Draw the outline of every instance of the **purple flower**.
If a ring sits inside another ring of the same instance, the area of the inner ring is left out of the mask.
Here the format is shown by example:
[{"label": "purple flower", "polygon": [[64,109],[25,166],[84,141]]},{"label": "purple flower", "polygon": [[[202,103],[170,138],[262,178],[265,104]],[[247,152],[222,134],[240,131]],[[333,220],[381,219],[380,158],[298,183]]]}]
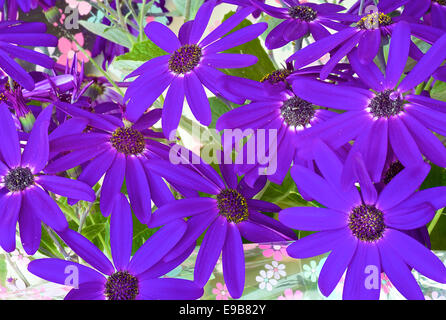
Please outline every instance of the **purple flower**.
[{"label": "purple flower", "polygon": [[54,63],[53,59],[43,54],[27,48],[22,47],[19,45],[30,46],[34,46],[53,47],[57,46],[58,39],[54,36],[46,33],[46,27],[45,23],[35,22],[7,21],[2,21],[0,24],[0,65],[1,69],[26,89],[31,90],[34,88],[34,79],[13,59],[15,58],[39,65],[49,69],[53,67]]},{"label": "purple flower", "polygon": [[[17,14],[18,5],[23,12],[28,12],[33,9],[37,9],[37,6],[41,6],[43,9],[47,9],[55,5],[55,0],[6,0],[7,6],[8,18],[14,21]],[[0,0],[0,9],[4,9],[5,0]]]},{"label": "purple flower", "polygon": [[13,251],[15,247],[16,224],[19,223],[20,234],[23,247],[28,254],[33,255],[39,247],[41,235],[41,221],[57,231],[65,230],[68,226],[67,220],[57,204],[46,191],[81,200],[95,201],[94,191],[84,183],[74,180],[58,176],[45,175],[41,173],[48,161],[49,150],[48,145],[48,127],[53,108],[50,104],[38,117],[30,134],[22,155],[21,147],[13,119],[5,104],[1,102],[0,107],[0,151],[2,158],[0,162],[0,179],[1,183],[0,210],[2,217],[0,224],[0,244],[5,251]]},{"label": "purple flower", "polygon": [[311,34],[316,41],[331,35],[326,27],[336,30],[341,30],[347,27],[336,21],[348,21],[352,22],[357,20],[356,16],[338,12],[345,10],[343,6],[327,3],[320,4],[310,3],[302,3],[298,0],[291,0],[285,1],[286,5],[280,8],[271,6],[257,0],[251,0],[252,4],[271,16],[284,20],[269,33],[265,40],[265,44],[268,49],[275,49],[283,46],[291,42]]},{"label": "purple flower", "polygon": [[210,106],[203,85],[217,96],[223,96],[232,101],[235,97],[227,93],[217,80],[223,73],[216,68],[237,68],[249,66],[257,62],[257,57],[251,55],[222,53],[218,53],[252,40],[262,33],[267,27],[267,23],[260,23],[248,26],[221,38],[238,24],[251,12],[251,8],[246,8],[236,13],[201,40],[203,34],[215,5],[215,1],[209,1],[201,6],[194,20],[186,23],[180,29],[178,37],[167,27],[157,22],[151,22],[145,27],[145,32],[150,39],[168,54],[150,60],[126,77],[140,76],[129,86],[125,94],[125,101],[128,101],[126,116],[131,121],[138,119],[151,104],[169,87],[165,99],[162,118],[162,128],[168,138],[178,126],[180,120],[184,98],[185,96],[191,110],[196,119],[204,125],[209,125],[212,119]]},{"label": "purple flower", "polygon": [[[307,129],[338,115],[332,111],[321,109],[296,95],[288,84],[290,78],[285,71],[277,72],[265,78],[265,83],[261,83],[251,80],[234,77],[228,77],[226,81],[229,90],[242,95],[252,102],[248,104],[234,109],[220,116],[216,124],[217,130],[223,130],[222,138],[225,152],[231,153],[234,145],[238,146],[241,138],[253,134],[244,145],[242,151],[238,153],[235,167],[238,174],[243,175],[247,183],[252,186],[260,175],[260,170],[265,171],[270,181],[280,185],[285,177],[293,161],[309,167],[313,166],[312,159],[307,160],[299,156],[297,151],[301,145],[301,141],[305,136]],[[243,131],[239,136],[234,135],[235,141],[224,139],[228,137],[232,139],[232,135],[226,136],[226,129],[232,130],[227,133],[235,133],[237,129]],[[264,160],[267,154],[269,154],[269,161]]]},{"label": "purple flower", "polygon": [[[389,1],[383,1],[378,4],[379,11],[370,13],[362,16],[358,16],[356,26],[346,28],[323,39],[315,42],[300,50],[289,57],[286,61],[295,61],[295,67],[299,68],[315,61],[330,52],[331,58],[325,65],[321,72],[321,79],[325,79],[337,63],[348,54],[357,46],[359,61],[363,64],[371,63],[378,53],[382,44],[386,43],[387,39],[392,37],[393,31],[398,25],[409,18],[400,16],[392,17],[388,14],[396,7],[401,6]],[[410,26],[409,31],[411,34],[427,42],[432,43],[444,34],[444,31],[417,23],[408,22]],[[409,49],[409,53],[411,57],[418,60],[424,55],[411,39]]]},{"label": "purple flower", "polygon": [[[185,222],[177,220],[159,230],[148,239],[131,258],[133,233],[132,228],[132,214],[126,198],[122,195],[117,195],[110,223],[110,243],[113,263],[90,241],[78,233],[69,229],[58,234],[73,251],[88,263],[91,267],[65,260],[49,258],[33,260],[27,267],[30,272],[46,280],[64,285],[70,284],[75,287],[66,295],[65,300],[144,300],[197,299],[203,295],[203,289],[190,280],[160,277],[175,268],[189,256],[194,247],[189,248],[180,257],[166,263],[163,258],[176,244],[187,230]],[[70,283],[67,277],[75,270],[78,277]]]},{"label": "purple flower", "polygon": [[[331,251],[322,268],[318,282],[320,291],[326,296],[330,295],[347,268],[343,292],[343,299],[378,299],[380,291],[380,275],[383,271],[395,287],[408,299],[424,299],[423,294],[411,272],[411,268],[437,282],[446,283],[446,269],[442,262],[427,248],[402,231],[415,229],[426,225],[435,216],[435,210],[446,206],[446,188],[442,187],[438,190],[429,189],[419,192],[415,192],[427,175],[430,167],[426,164],[404,169],[378,194],[370,179],[362,161],[358,160],[356,165],[359,177],[360,193],[352,183],[346,190],[341,192],[341,178],[342,164],[333,152],[324,144],[320,142],[316,157],[316,162],[322,173],[322,177],[304,167],[296,165],[290,170],[299,190],[303,190],[322,204],[325,208],[311,207],[288,208],[279,212],[279,220],[288,226],[300,230],[321,231],[303,238],[292,244],[287,249],[288,254],[295,258],[304,259]],[[434,193],[437,197],[435,206],[430,202]],[[371,281],[372,274],[376,276],[375,281]]]},{"label": "purple flower", "polygon": [[187,221],[187,231],[173,251],[166,256],[165,261],[173,259],[195,242],[201,234],[205,233],[197,258],[194,271],[194,279],[199,285],[204,286],[212,273],[221,252],[222,253],[223,273],[231,297],[238,298],[242,295],[245,281],[245,266],[242,242],[242,237],[253,242],[270,242],[296,239],[295,234],[276,220],[260,212],[276,212],[280,210],[277,205],[252,198],[265,186],[266,176],[259,178],[253,187],[249,187],[243,178],[239,183],[232,164],[219,164],[223,180],[212,167],[202,161],[198,162],[195,156],[189,164],[177,165],[161,160],[148,160],[148,167],[168,180],[188,188],[209,194],[209,196],[193,197],[170,202],[155,211],[148,226],[155,227],[170,223],[180,218],[190,217]]},{"label": "purple flower", "polygon": [[[74,118],[59,127],[57,132],[53,132],[50,138],[50,147],[51,155],[54,160],[45,168],[45,172],[50,173],[62,172],[69,169],[83,164],[83,169],[78,179],[93,187],[105,173],[101,191],[100,202],[101,213],[107,217],[111,212],[114,197],[120,192],[125,178],[125,183],[133,210],[137,218],[143,223],[148,223],[151,213],[151,199],[158,205],[174,199],[168,187],[160,177],[152,173],[145,163],[146,159],[157,158],[167,159],[169,147],[151,139],[163,137],[162,132],[161,134],[148,129],[159,120],[161,116],[161,109],[155,109],[145,114],[136,122],[130,125],[125,119],[108,114],[93,114],[66,103],[60,102],[57,107]],[[86,133],[82,132],[87,124],[92,130]],[[61,157],[54,157],[62,152]]]},{"label": "purple flower", "polygon": [[[358,86],[335,85],[307,79],[296,79],[293,83],[294,93],[316,105],[348,111],[307,131],[311,136],[320,138],[335,149],[351,140],[356,140],[350,152],[351,156],[358,151],[362,154],[373,182],[380,182],[389,147],[392,148],[398,160],[407,168],[422,161],[422,153],[432,162],[442,167],[446,166],[446,150],[440,141],[430,130],[445,135],[446,119],[446,103],[413,93],[414,88],[429,77],[446,57],[446,35],[440,38],[409,73],[400,81],[405,67],[410,45],[410,33],[408,24],[400,23],[395,28],[389,51],[389,56],[385,76],[374,63],[365,66],[359,62],[357,49],[348,56],[351,64],[363,83],[372,90],[368,90]],[[353,175],[351,160],[347,158],[346,163],[345,181],[351,182]]]}]

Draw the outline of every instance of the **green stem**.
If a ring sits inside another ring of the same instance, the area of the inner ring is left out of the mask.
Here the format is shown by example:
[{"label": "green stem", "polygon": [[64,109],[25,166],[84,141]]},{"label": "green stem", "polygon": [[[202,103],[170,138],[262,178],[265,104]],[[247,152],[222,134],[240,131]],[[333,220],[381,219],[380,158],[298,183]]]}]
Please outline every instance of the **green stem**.
[{"label": "green stem", "polygon": [[17,266],[11,259],[11,255],[8,251],[5,255],[7,261],[13,269],[18,276],[24,283],[26,287],[30,287],[30,284],[23,274]]},{"label": "green stem", "polygon": [[424,88],[424,90],[431,91],[432,87],[432,83],[433,83],[435,79],[432,77],[431,76],[429,80],[426,84]]},{"label": "green stem", "polygon": [[364,4],[365,0],[361,0],[360,3],[359,12],[357,13],[361,16],[363,14],[364,10]]},{"label": "green stem", "polygon": [[421,84],[416,87],[416,93],[415,91],[416,95],[422,94],[421,93],[425,87],[426,83],[424,82],[421,83]]},{"label": "green stem", "polygon": [[442,214],[443,210],[444,209],[439,209],[441,210],[437,210],[435,215],[432,221],[431,222],[428,227],[428,231],[429,235],[431,234],[435,227],[435,226],[440,218]]},{"label": "green stem", "polygon": [[[95,202],[94,201],[90,203],[86,209],[82,214],[80,217],[79,225],[78,229],[78,233],[81,233],[82,229],[86,219],[92,208]],[[101,186],[96,193],[95,195],[96,199],[100,194],[101,190]]]},{"label": "green stem", "polygon": [[73,40],[76,44],[79,50],[84,53],[84,54],[95,67],[112,85],[120,95],[124,96],[124,94],[113,79],[108,75],[106,71],[101,68],[97,63],[82,47],[74,37],[73,36]]},{"label": "green stem", "polygon": [[139,28],[138,41],[143,41],[143,37],[144,33],[143,34],[144,26],[145,8],[146,4],[146,0],[143,0],[142,2],[140,14],[139,21]]}]

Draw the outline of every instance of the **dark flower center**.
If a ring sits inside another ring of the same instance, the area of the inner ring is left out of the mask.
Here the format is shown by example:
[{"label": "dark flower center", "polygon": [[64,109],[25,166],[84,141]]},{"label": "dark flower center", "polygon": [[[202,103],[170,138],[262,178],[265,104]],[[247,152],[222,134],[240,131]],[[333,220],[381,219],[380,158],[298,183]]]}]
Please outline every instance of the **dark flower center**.
[{"label": "dark flower center", "polygon": [[355,237],[362,241],[368,242],[372,242],[380,239],[382,236],[386,228],[384,221],[383,213],[374,206],[370,205],[362,204],[362,205],[355,207],[350,214],[349,219],[349,227]]},{"label": "dark flower center", "polygon": [[435,2],[441,5],[446,6],[446,0],[433,0],[433,2]]},{"label": "dark flower center", "polygon": [[246,199],[237,191],[233,189],[223,189],[217,196],[217,206],[219,210],[219,214],[227,218],[228,222],[232,222],[237,223],[247,220],[249,213]]},{"label": "dark flower center", "polygon": [[177,74],[184,74],[189,72],[195,68],[199,63],[202,56],[202,50],[199,46],[195,44],[185,45],[181,47],[172,54],[169,60],[169,70]]},{"label": "dark flower center", "polygon": [[291,74],[291,71],[287,69],[279,69],[281,70],[276,70],[264,76],[260,81],[262,83],[267,81],[272,84],[276,84],[280,82],[285,82],[287,77]]},{"label": "dark flower center", "polygon": [[142,133],[130,127],[126,128],[120,127],[114,131],[111,138],[110,137],[110,142],[117,151],[126,155],[135,155],[140,154],[144,151],[145,147],[145,142],[144,137]]},{"label": "dark flower center", "polygon": [[108,300],[134,300],[139,292],[138,279],[126,271],[119,271],[109,276],[105,285],[105,294]]},{"label": "dark flower center", "polygon": [[404,101],[397,95],[391,96],[395,92],[390,89],[382,92],[377,93],[375,97],[371,101],[369,104],[370,112],[375,117],[379,118],[384,117],[388,118],[398,114],[405,109],[403,109]]},{"label": "dark flower center", "polygon": [[288,11],[289,16],[293,18],[294,19],[298,19],[302,21],[309,22],[310,22],[316,19],[317,15],[317,11],[308,6],[302,5],[298,5],[296,6],[290,7]]},{"label": "dark flower center", "polygon": [[379,27],[386,26],[393,24],[393,21],[391,17],[383,13],[377,12],[373,12],[375,13],[371,13],[364,17],[360,19],[357,23],[357,27],[361,29],[375,29]]},{"label": "dark flower center", "polygon": [[383,183],[387,184],[398,174],[405,168],[400,161],[397,160],[392,163],[391,164],[384,174],[384,176],[382,180]]},{"label": "dark flower center", "polygon": [[16,167],[18,168],[11,169],[4,178],[4,183],[6,188],[11,192],[22,191],[34,183],[34,175],[28,167]]},{"label": "dark flower center", "polygon": [[71,103],[72,98],[72,94],[69,92],[65,92],[67,93],[62,93],[58,95],[60,101],[63,102],[67,103]]},{"label": "dark flower center", "polygon": [[282,107],[280,109],[282,118],[287,125],[294,127],[304,127],[308,125],[313,118],[315,114],[315,110],[313,106],[310,102],[304,100],[296,96],[294,96],[283,103]]}]

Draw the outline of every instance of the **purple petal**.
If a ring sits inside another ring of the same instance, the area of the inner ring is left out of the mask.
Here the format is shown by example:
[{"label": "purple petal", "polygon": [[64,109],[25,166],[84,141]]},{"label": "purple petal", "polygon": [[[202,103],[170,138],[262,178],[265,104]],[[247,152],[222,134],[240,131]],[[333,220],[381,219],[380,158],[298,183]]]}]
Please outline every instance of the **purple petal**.
[{"label": "purple petal", "polygon": [[191,218],[187,220],[187,229],[180,241],[163,259],[165,261],[170,262],[175,259],[177,259],[192,245],[195,249],[195,242],[212,223],[217,217],[217,210],[209,210],[200,214],[192,216]]},{"label": "purple petal", "polygon": [[408,206],[404,203],[401,205],[393,208],[387,211],[386,210],[385,221],[386,226],[393,228],[405,230],[411,230],[427,225],[433,218],[435,214],[435,209],[430,204],[426,203],[416,206]]},{"label": "purple petal", "polygon": [[196,119],[202,124],[206,126],[210,124],[212,120],[212,116],[209,102],[202,84],[196,74],[192,72],[184,77],[184,86],[186,99],[191,110]]},{"label": "purple petal", "polygon": [[357,33],[357,30],[354,28],[347,28],[313,43],[298,51],[292,55],[287,59],[287,62],[294,61],[294,66],[296,70],[311,63],[315,61],[320,58]]},{"label": "purple petal", "polygon": [[[343,292],[343,299],[348,300],[379,300],[381,282],[381,265],[379,253],[377,246],[375,244],[366,242],[358,241],[358,245],[355,253],[351,261],[346,274]],[[369,272],[377,271],[376,276],[377,276],[376,283],[369,283],[370,276]]]},{"label": "purple petal", "polygon": [[363,110],[368,104],[373,95],[370,91],[359,88],[330,84],[319,81],[303,78],[299,78],[295,77],[292,85],[294,93],[303,99],[313,103],[313,104],[336,109],[347,110]]},{"label": "purple petal", "polygon": [[213,54],[208,54],[203,58],[202,63],[214,68],[241,68],[250,66],[256,64],[258,60],[256,56],[248,54],[223,53],[222,53],[217,53]]},{"label": "purple petal", "polygon": [[151,111],[139,118],[137,122],[133,124],[132,128],[142,131],[142,130],[151,128],[154,125],[161,119],[162,111],[162,109],[153,109]]},{"label": "purple petal", "polygon": [[253,7],[245,7],[234,14],[218,26],[198,44],[202,47],[206,47],[209,44],[215,41],[221,37],[225,35],[238,25],[253,11]]},{"label": "purple petal", "polygon": [[438,39],[424,56],[415,66],[410,72],[402,81],[398,89],[402,92],[412,89],[425,80],[433,73],[444,60],[446,57],[446,35],[445,35]]},{"label": "purple petal", "polygon": [[237,299],[242,296],[245,282],[245,263],[243,247],[241,236],[236,224],[232,223],[229,223],[227,229],[225,242],[222,251],[222,263],[224,279],[230,295],[233,299]]},{"label": "purple petal", "polygon": [[71,134],[80,133],[86,128],[88,124],[88,120],[83,118],[79,118],[75,117],[65,121],[61,124],[49,134],[49,140],[51,141],[58,138]]},{"label": "purple petal", "polygon": [[312,22],[308,23],[309,30],[315,40],[318,41],[330,35],[330,33],[324,26],[319,23],[315,22]]},{"label": "purple petal", "polygon": [[348,218],[345,213],[334,210],[324,208],[312,207],[297,207],[293,208],[289,208],[282,210],[279,214],[279,220],[292,229],[308,231],[322,231],[342,228],[347,226],[348,222]]},{"label": "purple petal", "polygon": [[257,24],[250,25],[234,32],[220,39],[209,45],[203,50],[206,55],[213,53],[221,52],[245,43],[250,41],[256,38],[264,32],[268,27],[267,23],[255,23]]},{"label": "purple petal", "polygon": [[11,168],[17,167],[20,164],[21,158],[20,146],[18,138],[17,130],[14,123],[12,116],[8,109],[8,106],[2,102],[0,105],[0,141],[3,141],[0,144],[0,152],[3,157],[4,162]]},{"label": "purple petal", "polygon": [[378,52],[380,47],[381,41],[381,32],[379,28],[375,30],[368,30],[362,34],[362,36],[358,44],[358,55],[359,59],[362,64],[367,64],[372,63]]},{"label": "purple petal", "polygon": [[389,49],[389,55],[387,64],[386,75],[386,88],[394,88],[399,81],[406,65],[407,59],[405,58],[409,55],[410,37],[410,27],[408,23],[402,21],[397,23],[395,27],[392,32],[391,42]]},{"label": "purple petal", "polygon": [[278,239],[277,238],[282,239],[286,241],[295,240],[297,239],[295,232],[276,219],[268,216],[252,209],[249,209],[249,221],[253,222],[258,225],[265,229],[269,233],[272,235],[267,237]]},{"label": "purple petal", "polygon": [[389,118],[388,128],[389,132],[389,141],[393,150],[397,157],[400,162],[406,167],[417,163],[422,161],[422,157],[418,147],[411,134],[402,120],[398,116],[393,118]]},{"label": "purple petal", "polygon": [[90,148],[92,148],[101,144],[107,143],[110,139],[111,135],[109,134],[99,133],[93,132],[86,134],[84,133],[72,134],[60,137],[52,140],[50,144],[50,150],[53,154],[62,152]]},{"label": "purple petal", "polygon": [[402,119],[407,127],[411,133],[420,150],[426,157],[428,159],[435,164],[442,167],[446,166],[446,150],[442,142],[430,131],[424,126],[415,118],[410,115],[411,114],[406,114]]},{"label": "purple petal", "polygon": [[106,278],[95,270],[84,265],[69,261],[53,258],[46,258],[42,259],[32,260],[28,265],[28,271],[37,276],[48,281],[64,285],[71,285],[69,277],[77,271],[78,276],[78,285],[80,285],[91,282],[98,282],[105,284]]},{"label": "purple petal", "polygon": [[283,36],[285,40],[289,41],[293,41],[299,39],[304,36],[308,33],[308,23],[304,23],[296,21],[294,21],[288,25]]},{"label": "purple petal", "polygon": [[90,148],[86,148],[81,150],[77,150],[70,153],[61,157],[50,163],[44,168],[44,172],[50,174],[61,172],[68,170],[82,164],[109,149],[109,146],[100,144]]},{"label": "purple petal", "polygon": [[16,81],[22,86],[26,89],[30,91],[34,89],[35,84],[33,78],[16,62],[7,54],[0,49],[0,65],[3,71]]},{"label": "purple petal", "polygon": [[41,222],[34,213],[34,204],[29,202],[27,197],[24,196],[21,203],[19,216],[18,219],[20,232],[20,236],[23,247],[28,255],[34,255],[38,249],[40,244],[41,238],[41,228],[42,230]]},{"label": "purple petal", "polygon": [[124,179],[126,172],[126,156],[118,152],[111,166],[107,172],[104,178],[101,191],[100,200],[100,206],[101,212],[104,216],[108,216],[111,213],[114,199],[116,195],[120,192]]},{"label": "purple petal", "polygon": [[0,244],[3,249],[7,252],[11,252],[15,250],[16,246],[16,227],[19,215],[22,199],[22,193],[10,193],[2,195],[0,199],[0,214],[2,218],[0,221]]},{"label": "purple petal", "polygon": [[0,42],[0,49],[8,54],[13,57],[22,60],[26,61],[33,64],[39,65],[45,68],[52,69],[55,63],[53,59],[44,54],[37,51],[31,50],[27,48],[24,48],[14,45],[8,43]]},{"label": "purple petal", "polygon": [[358,178],[361,189],[361,192],[364,203],[369,204],[375,204],[377,200],[378,194],[377,196],[377,191],[367,171],[367,168],[361,156],[358,152],[354,157],[354,170]]},{"label": "purple petal", "polygon": [[170,59],[171,55],[162,55],[164,56],[159,56],[152,59],[146,62],[125,77],[124,80],[140,75],[144,74],[148,72],[153,75],[155,76],[159,75],[167,70],[168,66],[168,62]]},{"label": "purple petal", "polygon": [[178,34],[178,38],[181,44],[184,45],[189,44],[189,37],[192,26],[194,21],[192,20],[191,20],[182,24],[179,30]]},{"label": "purple petal", "polygon": [[415,300],[424,300],[423,294],[417,282],[414,278],[407,264],[402,260],[397,252],[386,242],[378,242],[379,254],[380,252],[382,271],[384,272],[391,282],[406,299]]},{"label": "purple petal", "polygon": [[26,190],[24,195],[30,203],[32,203],[35,209],[34,212],[40,220],[41,220],[47,225],[57,231],[62,231],[69,227],[66,219],[63,213],[55,201],[43,190],[39,187],[35,186],[27,189]]},{"label": "purple petal", "polygon": [[[244,221],[239,223],[238,226],[240,232],[243,237],[244,238],[252,242],[260,243],[265,242],[275,242],[288,241],[293,239],[289,235],[281,233],[281,231],[264,224],[263,221],[256,221],[250,217],[250,219]],[[249,214],[251,215],[252,210]]]},{"label": "purple petal", "polygon": [[396,230],[390,229],[386,231],[383,242],[386,246],[390,246],[397,252],[401,259],[405,261],[410,267],[412,267],[425,276],[435,281],[442,283],[446,283],[446,268],[442,261],[432,252],[410,236]]},{"label": "purple petal", "polygon": [[416,166],[407,167],[404,169],[389,182],[381,192],[378,199],[377,203],[377,207],[383,210],[390,209],[409,197],[421,184],[428,174],[430,170],[430,166],[424,163],[420,163],[420,165]]},{"label": "purple petal", "polygon": [[161,228],[148,239],[137,251],[132,258],[128,266],[129,271],[130,271],[137,275],[142,273],[160,261],[178,242],[184,234],[186,230],[186,223],[181,220],[176,220]]},{"label": "purple petal", "polygon": [[167,138],[175,137],[176,131],[180,121],[184,99],[184,82],[182,77],[176,77],[172,82],[170,88],[168,89],[164,103],[162,115],[162,126],[164,134]]},{"label": "purple petal", "polygon": [[209,227],[204,237],[199,250],[196,261],[194,271],[194,280],[199,286],[203,286],[206,284],[212,273],[219,257],[225,242],[228,224],[224,217],[218,217]]},{"label": "purple petal", "polygon": [[79,285],[79,289],[71,289],[65,297],[64,300],[106,300],[106,297],[104,293],[105,289],[105,284],[102,282],[89,282]]},{"label": "purple petal", "polygon": [[139,221],[144,224],[147,224],[150,219],[151,211],[151,201],[150,190],[145,171],[138,157],[127,157],[126,162],[125,177],[128,194],[132,209]]},{"label": "purple petal", "polygon": [[312,234],[298,240],[287,247],[287,253],[292,257],[296,259],[304,259],[320,255],[332,250],[336,247],[338,242],[345,237],[351,235],[350,230],[346,228],[342,228],[334,230],[324,231]]},{"label": "purple petal", "polygon": [[65,243],[77,254],[84,260],[93,267],[97,270],[107,275],[114,274],[115,270],[112,264],[106,256],[91,242],[86,238],[80,234],[70,229],[67,229],[63,232],[59,232],[58,234]]},{"label": "purple petal", "polygon": [[284,20],[270,31],[265,40],[265,45],[267,49],[271,50],[279,48],[285,46],[285,45],[290,42],[284,38],[284,35],[287,30],[294,22],[289,20]]},{"label": "purple petal", "polygon": [[44,188],[44,189],[65,197],[92,202],[96,199],[94,190],[89,186],[83,182],[76,180],[58,176],[42,175],[36,178],[36,182]]},{"label": "purple petal", "polygon": [[327,297],[329,296],[336,286],[347,268],[357,248],[358,240],[353,237],[347,237],[339,241],[330,254],[324,264],[321,270],[318,281],[318,285],[321,292]]},{"label": "purple petal", "polygon": [[299,190],[301,190],[320,203],[330,208],[344,212],[349,212],[352,205],[356,205],[356,203],[352,203],[342,198],[336,190],[321,177],[305,167],[294,165],[291,170],[291,174]]},{"label": "purple petal", "polygon": [[278,212],[282,209],[280,207],[275,204],[268,202],[260,200],[254,199],[247,199],[247,203],[250,208],[260,211],[265,212]]},{"label": "purple petal", "polygon": [[159,176],[155,174],[150,173],[150,171],[145,168],[145,172],[147,177],[148,184],[149,182],[150,193],[152,200],[157,207],[160,207],[176,199],[174,197],[171,191],[164,180]]},{"label": "purple petal", "polygon": [[84,182],[91,187],[93,187],[110,167],[114,160],[117,152],[107,150],[97,156],[93,159],[82,169],[82,173],[79,175],[78,180]]},{"label": "purple petal", "polygon": [[146,25],[144,30],[146,35],[151,40],[159,47],[165,51],[171,53],[178,49],[181,45],[181,44],[177,37],[169,28],[162,24],[156,21],[153,21]]},{"label": "purple petal", "polygon": [[446,10],[444,9],[444,5],[440,5],[440,3],[437,3],[433,2],[431,8],[431,14],[433,26],[443,30],[446,29]]},{"label": "purple petal", "polygon": [[442,135],[446,135],[446,114],[442,112],[436,110],[436,108],[432,106],[420,105],[406,105],[405,108],[406,112],[414,118],[415,118],[427,128],[433,131]]},{"label": "purple petal", "polygon": [[374,62],[365,65],[361,63],[359,59],[360,57],[358,50],[352,50],[348,56],[351,65],[353,69],[359,76],[362,82],[363,82],[371,88],[377,91],[383,91],[384,77],[381,71]]},{"label": "purple petal", "polygon": [[166,224],[174,220],[181,218],[192,216],[215,209],[217,209],[217,203],[216,199],[203,197],[204,198],[193,198],[176,200],[166,204],[159,208],[154,212],[150,221],[147,225],[151,228],[155,228]]},{"label": "purple petal", "polygon": [[446,207],[446,187],[435,187],[419,191],[415,193],[411,196],[404,202],[404,206],[410,207],[413,206],[417,206],[426,202],[433,206],[436,211],[442,208]]},{"label": "purple petal", "polygon": [[158,300],[194,300],[200,298],[203,294],[203,288],[199,286],[194,282],[185,279],[163,278],[157,279],[150,279],[144,280],[139,283],[140,289],[139,298],[143,299]]},{"label": "purple petal", "polygon": [[189,43],[198,43],[202,36],[208,24],[213,10],[216,4],[214,0],[210,0],[201,5],[196,15],[190,31],[189,38]]},{"label": "purple petal", "polygon": [[133,228],[132,215],[129,204],[126,198],[122,193],[115,198],[115,202],[110,220],[110,245],[114,264],[117,270],[125,270],[130,260],[132,248],[132,242],[133,238],[132,233]]}]

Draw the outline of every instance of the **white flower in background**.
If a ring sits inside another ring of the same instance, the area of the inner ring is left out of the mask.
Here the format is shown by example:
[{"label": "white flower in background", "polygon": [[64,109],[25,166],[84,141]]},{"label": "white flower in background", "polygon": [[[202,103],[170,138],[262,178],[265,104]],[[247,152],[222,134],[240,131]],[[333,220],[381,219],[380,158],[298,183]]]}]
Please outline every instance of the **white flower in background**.
[{"label": "white flower in background", "polygon": [[273,277],[274,279],[278,280],[282,277],[286,277],[285,266],[284,264],[280,264],[276,261],[272,261],[271,265],[267,264],[266,263],[265,267],[267,270],[267,274],[269,277]]},{"label": "white flower in background", "polygon": [[431,294],[431,296],[425,296],[425,299],[428,300],[446,300],[446,297],[442,295],[440,295],[440,293],[436,291],[433,291]]},{"label": "white flower in background", "polygon": [[272,279],[272,274],[270,275],[269,276],[265,270],[262,270],[258,273],[261,275],[257,276],[256,277],[256,281],[259,282],[259,288],[262,290],[266,289],[267,291],[271,291],[274,286],[277,285],[277,280],[273,278]]},{"label": "white flower in background", "polygon": [[316,282],[318,274],[318,270],[317,265],[315,260],[311,260],[308,266],[308,264],[303,265],[303,276],[308,279],[309,279],[313,282]]}]

